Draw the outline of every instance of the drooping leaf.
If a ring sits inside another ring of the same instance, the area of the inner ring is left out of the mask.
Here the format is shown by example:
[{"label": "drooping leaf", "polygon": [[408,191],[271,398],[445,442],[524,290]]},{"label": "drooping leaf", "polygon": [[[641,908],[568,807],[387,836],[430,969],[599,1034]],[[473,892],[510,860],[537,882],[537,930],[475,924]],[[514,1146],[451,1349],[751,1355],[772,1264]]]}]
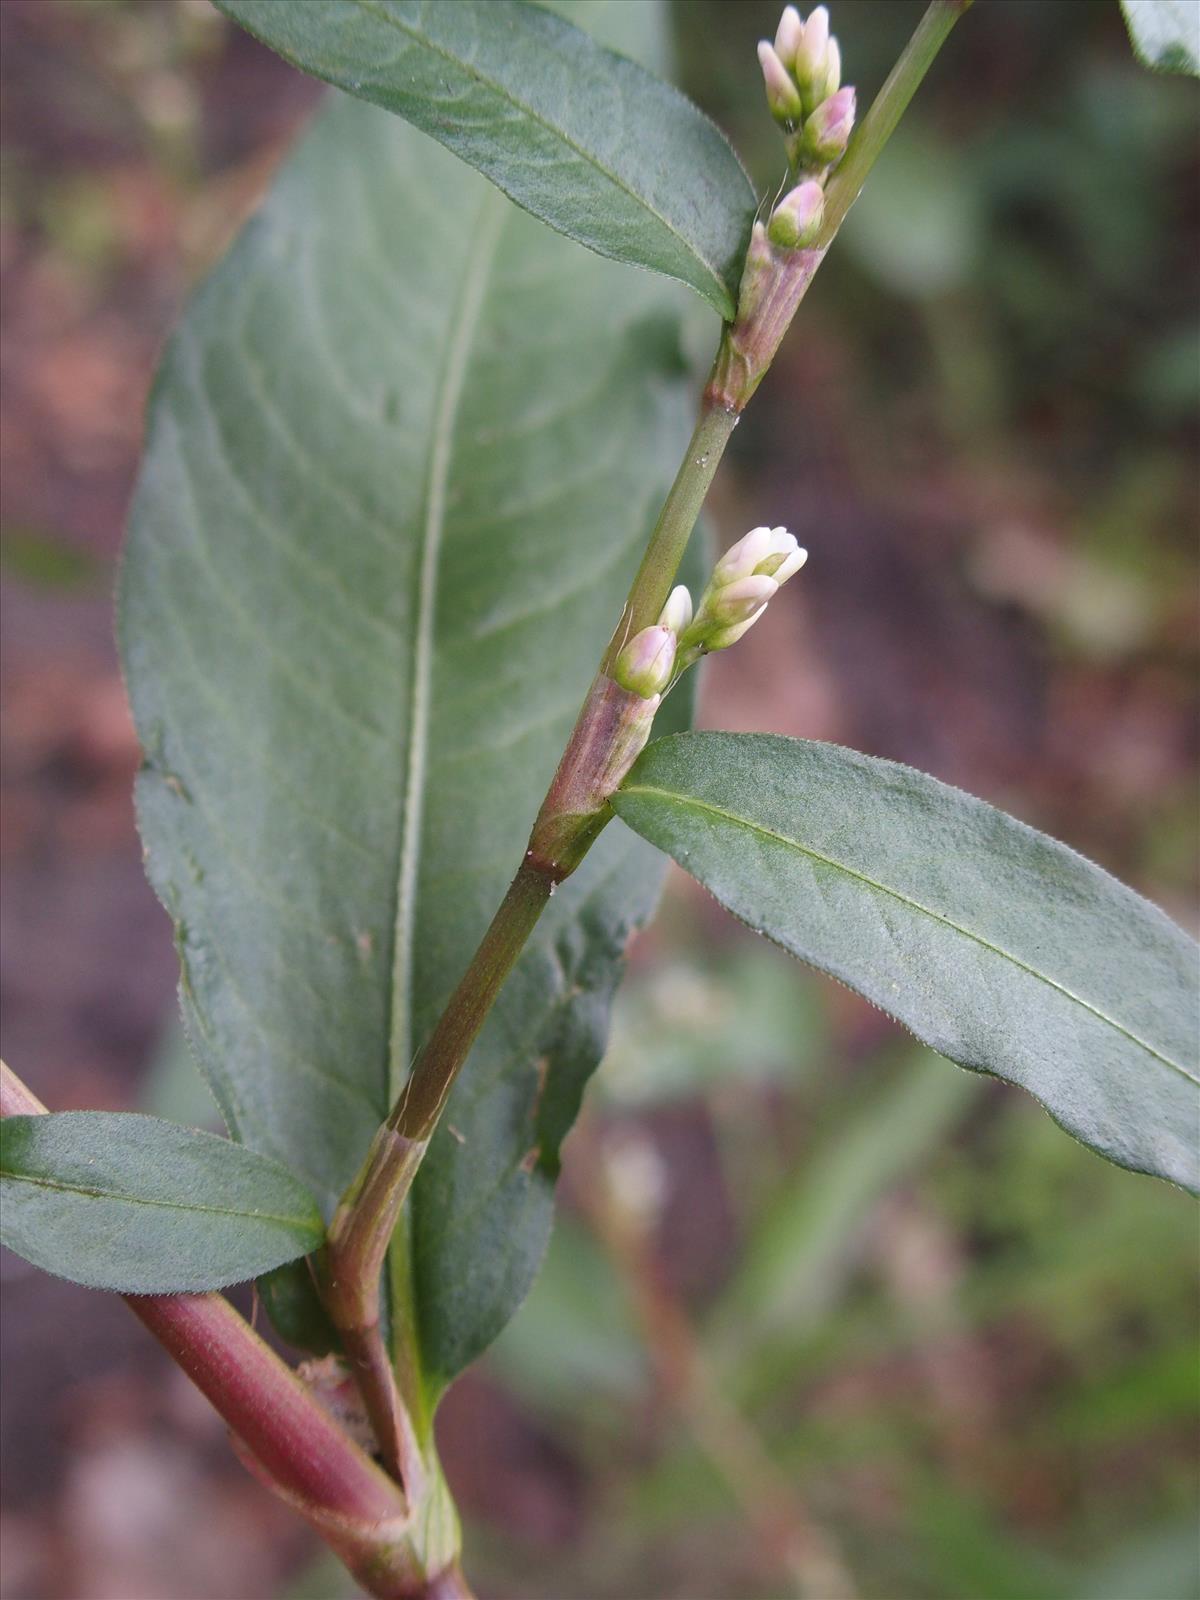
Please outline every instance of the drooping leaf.
[{"label": "drooping leaf", "polygon": [[134,1113],[69,1112],[5,1118],[0,1126],[0,1237],[6,1245],[39,1267],[87,1286],[130,1293],[164,1293],[211,1290],[248,1279],[320,1247],[325,1232],[314,1198],[283,1165],[223,1138]]},{"label": "drooping leaf", "polygon": [[406,118],[487,176],[520,205],[560,232],[605,256],[660,272],[689,284],[725,318],[731,317],[757,197],[725,137],[689,99],[636,63],[606,48],[564,18],[523,0],[309,0],[285,5],[278,0],[217,0],[220,9],[293,64],[331,84]]},{"label": "drooping leaf", "polygon": [[669,853],[749,925],[868,997],[944,1056],[1026,1087],[1074,1136],[1119,1164],[1200,1189],[1200,1079],[1197,1075],[1198,952],[1192,941],[1156,908],[1070,849],[978,800],[903,766],[828,745],[771,736],[704,733],[657,740],[643,753],[614,804],[620,816],[637,832]]},{"label": "drooping leaf", "polygon": [[[328,1213],[357,1166],[502,895],[688,433],[690,401],[674,338],[678,289],[578,250],[507,203],[488,183],[398,119],[338,95],[321,114],[254,220],[188,310],[158,378],[122,577],[121,646],[146,761],[137,796],[150,876],[176,923],[186,1024],[232,1134],[301,1171]],[[493,1338],[525,1293],[546,1244],[559,1145],[601,1051],[626,936],[652,907],[660,878],[655,854],[613,828],[556,896],[476,1046],[422,1170],[395,1254],[416,1295],[419,1344],[432,1390]]]},{"label": "drooping leaf", "polygon": [[1121,0],[1122,9],[1135,53],[1145,65],[1156,71],[1200,75],[1200,7],[1195,0]]}]

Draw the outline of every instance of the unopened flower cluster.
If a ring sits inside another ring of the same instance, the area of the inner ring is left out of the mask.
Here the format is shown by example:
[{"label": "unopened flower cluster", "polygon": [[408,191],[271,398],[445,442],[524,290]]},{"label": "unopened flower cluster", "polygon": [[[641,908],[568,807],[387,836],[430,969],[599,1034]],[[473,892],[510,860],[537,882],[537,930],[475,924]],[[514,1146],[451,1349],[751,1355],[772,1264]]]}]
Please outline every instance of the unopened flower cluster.
[{"label": "unopened flower cluster", "polygon": [[828,10],[819,5],[804,22],[793,5],[784,9],[774,42],[762,41],[758,47],[769,109],[784,131],[790,166],[800,179],[773,210],[766,232],[773,243],[785,249],[805,248],[816,242],[824,212],[824,185],[830,169],[845,151],[855,119],[855,90],[841,85],[841,58],[837,40],[830,36]]},{"label": "unopened flower cluster", "polygon": [[732,646],[759,619],[779,587],[803,566],[808,554],[784,528],[757,527],[744,536],[719,560],[695,610],[686,585],[674,588],[655,624],[640,631],[619,652],[612,675],[622,687],[648,700],[660,696],[700,655]]}]

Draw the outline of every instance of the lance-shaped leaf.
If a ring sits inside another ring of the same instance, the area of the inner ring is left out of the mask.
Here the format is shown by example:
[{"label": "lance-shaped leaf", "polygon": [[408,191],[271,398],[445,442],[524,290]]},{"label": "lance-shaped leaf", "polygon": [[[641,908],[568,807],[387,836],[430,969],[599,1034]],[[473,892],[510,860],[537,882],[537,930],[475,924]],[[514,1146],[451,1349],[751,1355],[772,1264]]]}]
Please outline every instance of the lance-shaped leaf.
[{"label": "lance-shaped leaf", "polygon": [[[146,760],[137,798],[150,875],[176,923],[186,1023],[232,1134],[302,1172],[327,1213],[349,1180],[500,901],[688,434],[689,386],[677,357],[677,288],[580,251],[509,204],[483,179],[395,117],[337,95],[284,169],[264,207],[187,311],[158,376],[123,572],[121,628],[125,666]],[[416,1300],[417,1337],[431,1388],[453,1374],[494,1336],[524,1295],[546,1243],[559,1145],[601,1051],[626,936],[651,909],[659,880],[653,851],[613,828],[555,898],[475,1048],[414,1189],[396,1274]]]},{"label": "lance-shaped leaf", "polygon": [[691,101],[638,64],[606,48],[554,12],[517,0],[306,0],[301,5],[270,0],[218,0],[219,8],[292,63],[323,80],[407,119],[483,173],[519,204],[556,230],[604,255],[687,282],[725,318],[731,318],[757,197],[725,137]]},{"label": "lance-shaped leaf", "polygon": [[137,1113],[70,1112],[6,1118],[0,1124],[0,1240],[40,1268],[87,1286],[130,1293],[164,1293],[211,1290],[248,1279],[316,1249],[324,1238],[322,1219],[312,1196],[282,1164],[222,1138]]},{"label": "lance-shaped leaf", "polygon": [[658,740],[643,753],[614,804],[629,826],[670,854],[748,925],[862,993],[944,1056],[1026,1087],[1075,1137],[1122,1165],[1200,1189],[1200,1076],[1197,1071],[1198,952],[1192,941],[1157,909],[1074,851],[984,803],[912,769],[829,745],[770,736],[703,733]]}]

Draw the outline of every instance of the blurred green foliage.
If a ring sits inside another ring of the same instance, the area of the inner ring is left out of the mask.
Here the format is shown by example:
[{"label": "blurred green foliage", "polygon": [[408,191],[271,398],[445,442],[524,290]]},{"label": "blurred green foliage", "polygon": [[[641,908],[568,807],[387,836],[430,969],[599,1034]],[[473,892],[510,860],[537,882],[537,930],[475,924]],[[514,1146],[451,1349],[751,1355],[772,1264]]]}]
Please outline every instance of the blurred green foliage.
[{"label": "blurred green foliage", "polygon": [[[1192,1524],[1197,1492],[1193,1439],[1199,1413],[1194,1209],[1169,1187],[1118,1172],[1065,1137],[1034,1104],[913,1047],[886,1046],[840,1062],[795,1034],[796,1077],[786,1088],[772,1034],[756,1029],[696,1093],[728,1172],[775,1157],[787,1174],[758,1197],[724,1280],[688,1306],[706,1363],[762,1441],[780,1476],[836,1534],[864,1595],[1033,1600],[1118,1594],[1155,1600],[1200,1593]],[[525,1309],[486,1362],[488,1372],[520,1398],[596,1491],[578,1546],[555,1558],[491,1527],[470,1530],[484,1593],[765,1597],[792,1591],[782,1573],[756,1566],[753,1540],[701,1437],[658,1396],[630,1279],[576,1212],[561,1220],[543,1273]],[[755,981],[767,991],[780,958],[737,937],[718,959],[710,947],[632,982],[629,1014],[677,1006],[689,964],[698,996]],[[638,1106],[679,1092],[673,1069],[660,1079],[656,1032],[647,1028]],[[827,1006],[830,987],[792,972],[795,1013]],[[672,1168],[668,1186],[685,1198],[717,1176]],[[765,1083],[776,1085],[768,1135],[748,1110]],[[609,1137],[630,1119],[629,1103],[604,1115]],[[631,1037],[617,1042],[623,1075],[633,1072]]]}]

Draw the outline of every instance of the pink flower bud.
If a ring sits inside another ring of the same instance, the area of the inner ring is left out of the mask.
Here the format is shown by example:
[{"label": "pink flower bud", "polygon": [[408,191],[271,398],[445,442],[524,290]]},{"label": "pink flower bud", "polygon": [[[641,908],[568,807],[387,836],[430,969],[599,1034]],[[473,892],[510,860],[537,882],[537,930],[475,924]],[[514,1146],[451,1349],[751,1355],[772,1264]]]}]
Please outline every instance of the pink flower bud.
[{"label": "pink flower bud", "polygon": [[654,626],[642,630],[627,643],[618,656],[611,675],[621,687],[649,700],[663,691],[669,683],[674,665],[677,641],[675,633],[666,627]]},{"label": "pink flower bud", "polygon": [[772,213],[768,228],[769,237],[774,244],[786,249],[805,248],[816,240],[824,216],[824,192],[821,185],[813,180],[807,180],[790,191]]},{"label": "pink flower bud", "polygon": [[855,90],[848,86],[822,102],[804,122],[803,141],[806,152],[821,163],[831,163],[839,158],[846,148],[855,121]]},{"label": "pink flower bud", "polygon": [[763,74],[768,105],[772,115],[778,123],[785,125],[797,122],[802,115],[803,107],[800,94],[787,69],[769,42],[761,41],[758,45],[758,56]]},{"label": "pink flower bud", "polygon": [[803,36],[804,27],[799,14],[794,6],[788,4],[783,11],[774,42],[774,47],[777,55],[784,65],[790,71],[794,63],[798,46]]}]

